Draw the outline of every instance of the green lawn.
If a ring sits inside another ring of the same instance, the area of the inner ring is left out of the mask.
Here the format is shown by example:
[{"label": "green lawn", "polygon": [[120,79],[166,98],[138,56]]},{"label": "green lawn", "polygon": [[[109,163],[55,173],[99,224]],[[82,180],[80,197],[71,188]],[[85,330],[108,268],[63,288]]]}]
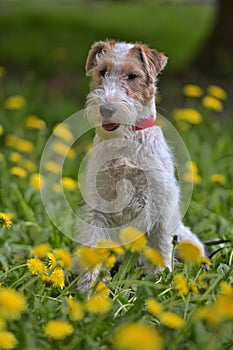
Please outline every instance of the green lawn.
[{"label": "green lawn", "polygon": [[[191,201],[183,221],[205,242],[216,241],[215,245],[206,246],[210,260],[202,259],[194,246],[178,246],[178,251],[184,252],[184,260],[174,261],[172,271],[165,270],[157,275],[145,273],[145,269],[162,263],[160,256],[146,248],[146,239],[142,237],[131,246],[108,249],[79,250],[79,264],[89,270],[102,263],[102,273],[88,296],[76,286],[83,274],[70,271],[71,255],[75,255],[77,244],[61,232],[47,215],[40,192],[46,181],[45,173],[40,174],[40,159],[46,143],[53,131],[54,126],[67,118],[83,106],[88,87],[83,71],[86,53],[92,40],[108,36],[124,39],[145,41],[171,55],[171,69],[177,69],[193,55],[193,51],[203,37],[202,31],[207,24],[206,19],[212,20],[213,12],[209,5],[147,5],[126,5],[102,3],[91,11],[84,7],[51,4],[45,7],[30,3],[23,3],[19,6],[1,2],[0,27],[1,31],[0,104],[0,336],[0,349],[36,350],[135,350],[139,349],[148,350],[231,350],[233,346],[232,320],[233,314],[233,255],[232,246],[233,228],[232,223],[233,209],[232,115],[224,108],[230,99],[229,92],[215,87],[210,90],[207,82],[202,84],[199,98],[187,97],[180,89],[175,107],[181,110],[179,116],[169,105],[164,112],[163,97],[157,109],[170,121],[184,141],[193,163],[181,164],[184,171],[179,179],[180,184],[194,186]],[[87,133],[74,144],[71,151],[66,155],[67,146],[77,130],[62,127],[60,131],[55,131],[57,144],[54,150],[65,158],[62,170],[62,185],[68,203],[74,211],[78,211],[82,200],[77,181],[78,166],[90,149],[93,132]],[[60,182],[54,182],[50,187],[55,199],[49,205],[58,205],[61,192]],[[70,218],[63,210],[59,216],[64,227],[73,235]],[[55,180],[62,169],[54,163],[46,164],[48,173],[53,173]],[[131,251],[140,250],[148,259],[145,267],[135,265],[139,253]],[[163,124],[164,131],[176,155],[177,145],[166,126],[171,124]],[[133,25],[139,15],[144,22],[143,29]],[[192,34],[193,39],[184,46],[185,38]],[[166,29],[168,21],[176,31]],[[200,33],[195,26],[198,17]],[[113,268],[115,272],[111,278],[109,271]],[[213,99],[202,99],[208,95]],[[196,29],[188,32],[187,27]],[[193,169],[193,179],[189,170]]]}]

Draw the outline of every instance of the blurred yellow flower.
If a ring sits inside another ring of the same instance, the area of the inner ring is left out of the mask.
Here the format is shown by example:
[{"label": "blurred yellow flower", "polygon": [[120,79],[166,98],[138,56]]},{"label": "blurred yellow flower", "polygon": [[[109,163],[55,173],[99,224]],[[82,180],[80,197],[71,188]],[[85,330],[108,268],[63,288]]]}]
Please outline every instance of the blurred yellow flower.
[{"label": "blurred yellow flower", "polygon": [[[94,291],[99,295],[104,297],[108,297],[110,293],[110,289],[108,288],[107,288],[106,284],[101,281],[97,283],[94,287]],[[93,283],[95,283],[94,281]]]},{"label": "blurred yellow flower", "polygon": [[30,272],[34,275],[38,275],[46,272],[47,270],[46,266],[45,265],[40,259],[36,258],[32,258],[28,260],[27,261],[27,265]]},{"label": "blurred yellow flower", "polygon": [[62,183],[63,187],[67,190],[71,190],[71,191],[76,189],[78,186],[78,182],[75,180],[69,177],[63,177],[62,179]]},{"label": "blurred yellow flower", "polygon": [[8,147],[14,147],[16,143],[19,139],[16,135],[12,134],[10,134],[6,136],[5,141],[5,145]]},{"label": "blurred yellow flower", "polygon": [[161,253],[154,249],[149,247],[148,247],[143,250],[143,253],[146,257],[150,263],[156,266],[166,267],[165,266],[165,262],[163,256],[162,257]]},{"label": "blurred yellow flower", "polygon": [[156,350],[163,350],[163,340],[159,335],[154,327],[150,325],[138,322],[132,322],[122,326],[116,331],[114,339],[115,348],[118,350]]},{"label": "blurred yellow flower", "polygon": [[186,278],[180,273],[179,273],[174,276],[174,287],[177,291],[177,295],[180,296],[184,296],[188,294],[189,293],[189,289]]},{"label": "blurred yellow flower", "polygon": [[15,95],[7,98],[4,105],[6,109],[12,110],[16,110],[21,109],[26,105],[26,101],[24,97],[20,95]]},{"label": "blurred yellow flower", "polygon": [[2,125],[0,123],[0,136],[4,134],[4,129]]},{"label": "blurred yellow flower", "polygon": [[9,160],[13,162],[17,163],[19,162],[21,158],[21,154],[17,152],[11,152],[9,156]]},{"label": "blurred yellow flower", "polygon": [[0,331],[0,349],[9,350],[14,349],[16,346],[18,342],[13,333],[6,331]]},{"label": "blurred yellow flower", "polygon": [[86,153],[88,153],[92,151],[93,145],[94,144],[91,144],[87,145],[85,149]]},{"label": "blurred yellow flower", "polygon": [[65,284],[65,280],[64,271],[60,268],[58,267],[54,269],[50,276],[50,280],[52,284],[54,287],[58,287],[63,288]]},{"label": "blurred yellow flower", "polygon": [[23,158],[22,160],[21,158],[20,165],[28,171],[30,172],[35,171],[37,167],[35,163],[28,159]]},{"label": "blurred yellow flower", "polygon": [[10,170],[11,174],[15,176],[17,176],[21,178],[25,178],[27,175],[27,174],[26,170],[20,167],[12,167]]},{"label": "blurred yellow flower", "polygon": [[187,109],[178,109],[174,110],[173,115],[174,119],[177,121],[184,121],[188,122],[192,124],[198,124],[202,122],[202,117],[200,113],[197,110],[189,108],[185,108]]},{"label": "blurred yellow flower", "polygon": [[181,328],[183,327],[185,323],[183,319],[178,315],[172,312],[164,312],[159,315],[159,319],[162,324],[170,328],[177,329]]},{"label": "blurred yellow flower", "polygon": [[2,78],[5,74],[6,72],[5,67],[1,66],[0,67],[0,78]]},{"label": "blurred yellow flower", "polygon": [[65,321],[59,320],[51,320],[53,321],[49,321],[45,327],[44,331],[45,335],[49,337],[54,339],[59,340],[63,339],[70,335],[74,332],[74,330],[73,326],[69,323]]},{"label": "blurred yellow flower", "polygon": [[136,228],[134,227],[129,227],[131,226],[127,227],[126,227],[121,230],[119,236],[121,242],[125,247],[126,249],[131,251],[132,253],[141,251],[146,247],[147,241],[147,240],[144,233]]},{"label": "blurred yellow flower", "polygon": [[6,326],[6,321],[2,318],[0,318],[0,331],[5,330]]},{"label": "blurred yellow flower", "polygon": [[46,127],[46,122],[38,117],[39,116],[33,115],[29,115],[26,119],[24,124],[26,128],[31,129],[39,129],[37,130],[45,129]]},{"label": "blurred yellow flower", "polygon": [[76,255],[78,260],[78,262],[81,268],[93,271],[95,269],[99,266],[105,261],[100,253],[100,249],[96,249],[92,247],[82,246],[80,247],[78,247],[76,251]]},{"label": "blurred yellow flower", "polygon": [[32,175],[31,174],[30,180],[30,184],[34,189],[39,190],[42,188],[43,188],[44,184],[44,180],[43,176],[37,173],[36,173]]},{"label": "blurred yellow flower", "polygon": [[48,252],[49,252],[49,244],[45,243],[40,243],[42,244],[37,245],[34,247],[33,247],[32,251],[32,255],[36,257],[41,258],[46,257]]},{"label": "blurred yellow flower", "polygon": [[0,313],[2,318],[3,316],[3,319],[12,320],[19,319],[21,315],[26,309],[27,305],[26,306],[26,301],[23,295],[20,293],[11,288],[6,288],[4,287],[0,289]]},{"label": "blurred yellow flower", "polygon": [[203,89],[200,87],[196,85],[192,84],[188,84],[184,86],[183,91],[184,94],[189,97],[201,97],[203,94]]},{"label": "blurred yellow flower", "polygon": [[63,123],[59,124],[58,124],[54,127],[53,132],[57,137],[62,139],[68,143],[72,143],[74,138],[72,133],[69,128],[67,124]]},{"label": "blurred yellow flower", "polygon": [[23,153],[31,153],[33,151],[34,147],[33,143],[30,141],[26,139],[18,139],[15,144],[15,149]]},{"label": "blurred yellow flower", "polygon": [[202,254],[201,250],[198,245],[190,241],[182,241],[178,243],[176,247],[177,252],[177,256],[186,263],[199,263],[201,262]]},{"label": "blurred yellow flower", "polygon": [[208,86],[207,90],[208,94],[213,96],[214,97],[219,99],[224,100],[227,98],[227,95],[225,90],[219,86],[215,85],[211,85],[209,86]]},{"label": "blurred yellow flower", "polygon": [[100,239],[98,242],[96,247],[99,248],[105,248],[109,249],[109,251],[113,252],[119,255],[123,255],[125,251],[124,250],[119,244],[120,243],[114,242],[116,241]]},{"label": "blurred yellow flower", "polygon": [[75,156],[75,152],[73,148],[72,148],[68,145],[62,142],[58,141],[59,142],[54,142],[52,146],[53,151],[60,155],[65,156],[69,159],[73,159]]},{"label": "blurred yellow flower", "polygon": [[225,176],[224,176],[220,174],[213,174],[210,178],[211,181],[215,183],[219,183],[221,184],[225,183]]},{"label": "blurred yellow flower", "polygon": [[102,314],[106,313],[110,311],[112,307],[112,299],[109,298],[98,293],[89,297],[86,301],[85,305],[85,309],[89,312],[95,314]]},{"label": "blurred yellow flower", "polygon": [[62,167],[57,163],[53,161],[47,161],[49,162],[45,163],[45,169],[50,172],[57,174],[61,172],[62,172]]},{"label": "blurred yellow flower", "polygon": [[204,106],[205,107],[209,109],[211,109],[217,112],[221,112],[223,110],[223,106],[221,101],[220,101],[214,97],[210,96],[205,96],[204,98],[203,96],[202,102]]},{"label": "blurred yellow flower", "polygon": [[153,298],[149,299],[148,299],[145,304],[146,305],[146,309],[151,313],[156,316],[162,312],[163,311],[163,307],[158,301]]},{"label": "blurred yellow flower", "polygon": [[74,321],[78,321],[82,319],[83,319],[84,315],[83,308],[82,304],[78,301],[74,300],[72,296],[69,296],[66,300],[69,307],[69,316],[70,320]]},{"label": "blurred yellow flower", "polygon": [[186,163],[187,171],[184,175],[184,179],[186,182],[190,182],[196,184],[202,183],[201,182],[202,180],[199,174],[198,168],[196,163],[192,161]]},{"label": "blurred yellow flower", "polygon": [[197,285],[195,283],[191,278],[189,281],[189,290],[195,294],[197,294],[198,296],[199,292]]},{"label": "blurred yellow flower", "polygon": [[12,224],[11,218],[12,220],[12,215],[10,214],[5,213],[1,212],[0,213],[0,227],[7,227],[5,228],[10,229]]},{"label": "blurred yellow flower", "polygon": [[66,268],[70,268],[72,264],[72,257],[70,253],[61,248],[60,248],[53,250],[53,252],[55,256],[56,260],[61,266]]}]

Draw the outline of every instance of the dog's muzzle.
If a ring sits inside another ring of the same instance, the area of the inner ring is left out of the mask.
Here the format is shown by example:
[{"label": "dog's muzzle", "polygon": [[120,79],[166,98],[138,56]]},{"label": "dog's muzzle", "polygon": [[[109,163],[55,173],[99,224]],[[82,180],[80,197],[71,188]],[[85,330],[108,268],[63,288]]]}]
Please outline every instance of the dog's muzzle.
[{"label": "dog's muzzle", "polygon": [[103,118],[102,127],[107,131],[112,131],[117,129],[118,128],[120,124],[116,123],[109,123],[109,119],[113,116],[116,111],[116,109],[113,105],[109,104],[103,104],[105,105],[101,105],[99,109],[100,113]]}]

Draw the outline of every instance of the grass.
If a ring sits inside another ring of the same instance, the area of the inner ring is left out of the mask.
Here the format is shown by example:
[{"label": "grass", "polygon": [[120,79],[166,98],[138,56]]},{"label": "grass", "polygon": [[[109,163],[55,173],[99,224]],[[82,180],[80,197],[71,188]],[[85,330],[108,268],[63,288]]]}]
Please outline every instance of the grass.
[{"label": "grass", "polygon": [[[0,348],[32,349],[36,348],[77,349],[134,349],[146,339],[159,348],[168,349],[210,349],[223,350],[232,348],[232,281],[232,239],[232,222],[233,192],[231,187],[233,170],[231,149],[233,125],[231,121],[222,122],[222,113],[204,107],[200,99],[185,97],[182,105],[199,112],[203,116],[196,125],[190,120],[176,120],[168,116],[184,139],[193,161],[194,179],[195,185],[193,195],[185,221],[200,237],[204,242],[222,240],[223,242],[207,247],[211,256],[211,264],[175,262],[172,272],[166,270],[157,275],[152,274],[144,275],[146,267],[135,267],[137,254],[124,250],[124,261],[118,271],[110,280],[104,268],[98,281],[105,281],[106,285],[102,285],[104,293],[93,288],[89,302],[86,294],[78,290],[77,283],[82,274],[73,275],[63,260],[58,258],[56,249],[63,249],[70,259],[76,248],[76,243],[61,233],[49,219],[42,204],[37,177],[41,153],[51,132],[52,125],[45,127],[45,119],[38,118],[26,123],[34,101],[23,98],[23,92],[29,90],[27,81],[22,83],[22,95],[10,101],[11,77],[4,76],[1,81],[3,91],[8,91],[8,97],[1,95],[2,104],[1,111],[1,194],[0,201],[1,211],[13,216],[11,229],[0,228],[0,276],[1,284],[0,293],[1,325],[17,339],[18,345],[13,342],[4,343],[4,330],[0,330]],[[73,156],[64,163],[63,174],[68,180],[63,183],[65,193],[71,207],[76,210],[81,200],[75,179],[77,170],[73,165],[79,163],[89,148],[90,135],[74,146]],[[19,312],[15,320],[11,315],[12,310],[8,304],[1,300],[1,292],[7,287],[24,295],[27,305],[26,310]],[[37,257],[37,255],[46,268],[47,284],[42,278],[43,273],[39,274],[31,267],[28,261]],[[152,311],[145,305],[150,298],[159,303],[160,313]],[[176,284],[176,278],[182,274],[187,291],[183,294]],[[49,253],[35,253],[39,245],[44,243],[49,244]],[[113,260],[122,261],[122,255],[108,252]],[[69,217],[63,213],[64,228],[70,226]],[[69,137],[64,131],[59,137],[64,145]],[[65,322],[59,329],[59,325],[48,323],[54,320],[61,320]],[[130,338],[131,331],[139,337],[135,344],[135,336]],[[12,144],[9,137],[12,133],[16,138]],[[138,322],[144,324],[141,330],[137,331]],[[123,331],[127,324],[130,328],[126,328],[128,336]],[[53,272],[60,274],[55,280]],[[14,101],[15,109],[9,108]],[[57,339],[57,334],[61,334],[61,339]],[[70,295],[75,304],[70,301]]]}]

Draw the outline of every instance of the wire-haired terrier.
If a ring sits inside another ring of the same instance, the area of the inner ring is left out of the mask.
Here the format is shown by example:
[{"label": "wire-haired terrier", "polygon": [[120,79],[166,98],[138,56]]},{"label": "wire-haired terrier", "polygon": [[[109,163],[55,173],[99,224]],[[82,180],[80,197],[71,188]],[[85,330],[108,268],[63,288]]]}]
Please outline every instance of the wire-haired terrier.
[{"label": "wire-haired terrier", "polygon": [[127,226],[134,226],[146,233],[149,245],[161,252],[163,256],[167,267],[171,268],[173,235],[177,235],[179,241],[186,240],[191,241],[198,245],[204,256],[204,249],[202,244],[195,234],[187,227],[183,225],[179,207],[179,198],[180,190],[175,175],[173,159],[160,127],[156,125],[155,85],[158,74],[162,71],[167,62],[167,57],[163,54],[142,44],[111,41],[103,41],[94,43],[90,50],[86,64],[86,75],[92,77],[91,91],[87,97],[87,115],[89,120],[96,128],[93,150],[90,155],[86,178],[86,196],[87,202],[85,214],[86,228],[84,224],[82,233],[86,238],[86,244],[94,245],[101,239],[117,238],[120,229]]}]

